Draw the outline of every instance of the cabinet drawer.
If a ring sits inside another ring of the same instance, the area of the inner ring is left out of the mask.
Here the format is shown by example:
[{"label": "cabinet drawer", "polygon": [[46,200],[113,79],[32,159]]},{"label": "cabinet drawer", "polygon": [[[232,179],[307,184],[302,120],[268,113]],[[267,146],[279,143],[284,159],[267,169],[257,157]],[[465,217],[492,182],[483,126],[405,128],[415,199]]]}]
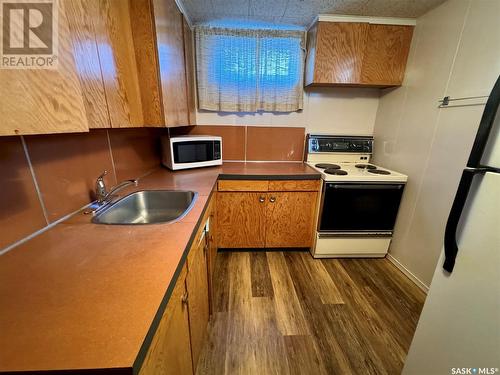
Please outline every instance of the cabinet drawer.
[{"label": "cabinet drawer", "polygon": [[269,191],[319,191],[321,186],[321,180],[276,180],[272,181],[269,181]]},{"label": "cabinet drawer", "polygon": [[269,181],[265,180],[219,180],[218,183],[218,191],[267,191],[268,189]]}]

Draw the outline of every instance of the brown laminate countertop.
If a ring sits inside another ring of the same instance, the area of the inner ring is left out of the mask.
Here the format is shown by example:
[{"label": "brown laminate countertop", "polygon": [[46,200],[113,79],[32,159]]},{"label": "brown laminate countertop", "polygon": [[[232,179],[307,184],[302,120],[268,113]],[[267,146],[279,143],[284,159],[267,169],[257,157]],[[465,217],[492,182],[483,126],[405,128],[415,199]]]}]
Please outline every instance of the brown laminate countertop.
[{"label": "brown laminate countertop", "polygon": [[191,211],[179,221],[174,223],[146,225],[105,225],[91,224],[89,216],[79,213],[8,252],[0,257],[0,371],[23,371],[97,369],[123,369],[123,373],[130,373],[140,365],[140,353],[144,355],[155,328],[154,323],[161,315],[186,257],[189,246],[210,195],[218,178],[261,179],[319,179],[320,175],[303,163],[239,163],[233,162],[222,166],[173,172],[161,168],[141,179],[138,187],[122,191],[119,195],[125,195],[135,190],[154,189],[192,190],[198,192],[198,197]]}]

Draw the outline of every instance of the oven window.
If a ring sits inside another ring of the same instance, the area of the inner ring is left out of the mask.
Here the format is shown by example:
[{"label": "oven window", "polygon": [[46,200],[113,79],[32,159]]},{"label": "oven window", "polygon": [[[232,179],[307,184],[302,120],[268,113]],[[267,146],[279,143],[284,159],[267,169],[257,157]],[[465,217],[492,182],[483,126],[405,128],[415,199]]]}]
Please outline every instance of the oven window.
[{"label": "oven window", "polygon": [[320,222],[320,231],[392,231],[394,226],[404,188],[404,184],[347,184],[325,183],[324,197]]},{"label": "oven window", "polygon": [[209,161],[214,159],[214,141],[189,141],[183,142],[173,143],[174,163],[188,163]]}]

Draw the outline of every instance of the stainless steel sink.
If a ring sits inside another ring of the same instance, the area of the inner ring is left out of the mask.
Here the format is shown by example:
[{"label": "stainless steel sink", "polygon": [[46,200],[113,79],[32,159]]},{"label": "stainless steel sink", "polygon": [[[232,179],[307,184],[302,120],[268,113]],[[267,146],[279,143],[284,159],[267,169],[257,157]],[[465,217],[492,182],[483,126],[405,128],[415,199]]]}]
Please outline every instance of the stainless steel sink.
[{"label": "stainless steel sink", "polygon": [[99,224],[144,224],[165,223],[178,220],[187,214],[194,204],[198,193],[191,191],[145,190],[132,193],[103,208],[93,217],[92,222]]}]

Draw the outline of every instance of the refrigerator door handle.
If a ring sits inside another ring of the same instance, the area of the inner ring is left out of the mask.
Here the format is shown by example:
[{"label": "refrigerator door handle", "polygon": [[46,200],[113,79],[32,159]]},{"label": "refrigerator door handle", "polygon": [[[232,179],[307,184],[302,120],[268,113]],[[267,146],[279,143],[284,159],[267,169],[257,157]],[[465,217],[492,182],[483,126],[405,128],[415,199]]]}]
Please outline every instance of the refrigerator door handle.
[{"label": "refrigerator door handle", "polygon": [[468,195],[473,179],[476,174],[488,172],[489,168],[483,168],[468,168],[464,169],[450,212],[446,226],[444,240],[445,260],[443,265],[443,269],[450,273],[452,272],[455,264],[455,260],[458,252],[458,247],[456,239],[457,229],[463,209],[466,203]]}]

